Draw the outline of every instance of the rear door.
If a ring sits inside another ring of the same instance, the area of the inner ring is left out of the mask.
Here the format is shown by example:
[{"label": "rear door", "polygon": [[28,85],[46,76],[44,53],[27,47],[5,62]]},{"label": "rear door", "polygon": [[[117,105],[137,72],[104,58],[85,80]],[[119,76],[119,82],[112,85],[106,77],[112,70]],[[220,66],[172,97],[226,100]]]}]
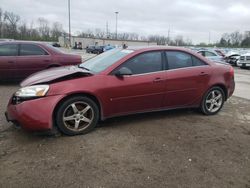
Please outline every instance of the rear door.
[{"label": "rear door", "polygon": [[108,76],[105,88],[104,94],[109,102],[108,107],[108,114],[124,114],[128,113],[152,110],[161,108],[166,87],[165,83],[166,79],[166,75],[164,71],[163,62],[163,52],[157,51],[147,52],[136,56],[127,61],[114,70],[113,73],[121,68],[125,68],[129,69],[132,73],[132,75],[118,77],[113,74]]},{"label": "rear door", "polygon": [[48,68],[51,63],[52,59],[50,54],[44,49],[40,46],[35,44],[19,44],[19,55],[17,58],[17,66],[19,70],[19,77],[24,78],[38,71],[44,70],[44,69]]},{"label": "rear door", "polygon": [[18,48],[17,44],[0,44],[0,76],[1,80],[4,79],[13,79],[17,78],[17,68],[16,59],[18,52]]},{"label": "rear door", "polygon": [[185,52],[177,51],[167,51],[166,53],[168,68],[166,85],[167,83],[167,90],[164,101],[164,106],[171,108],[186,106],[194,104],[198,100],[200,99],[207,87],[211,71],[210,66],[201,60],[192,55]]}]

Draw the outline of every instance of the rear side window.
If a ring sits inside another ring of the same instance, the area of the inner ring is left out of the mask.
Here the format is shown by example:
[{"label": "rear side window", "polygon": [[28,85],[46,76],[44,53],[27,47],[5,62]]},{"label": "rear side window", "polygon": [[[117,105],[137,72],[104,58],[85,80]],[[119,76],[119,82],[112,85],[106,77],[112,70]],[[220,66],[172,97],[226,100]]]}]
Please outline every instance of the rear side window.
[{"label": "rear side window", "polygon": [[40,47],[36,45],[30,44],[21,44],[20,47],[20,56],[29,56],[44,55],[48,55],[48,53]]},{"label": "rear side window", "polygon": [[4,45],[0,45],[0,56],[17,56],[18,52],[17,54],[18,51],[17,44],[2,44]]},{"label": "rear side window", "polygon": [[184,52],[176,51],[170,51],[166,52],[166,53],[168,65],[168,69],[174,69],[190,67],[197,66],[199,66],[208,65],[201,60],[190,54]]},{"label": "rear side window", "polygon": [[132,74],[141,74],[155,72],[160,71],[163,69],[162,62],[162,57],[161,52],[145,52],[147,53],[140,54],[127,61],[120,66],[120,68],[123,67],[125,67],[131,70]]},{"label": "rear side window", "polygon": [[191,67],[192,65],[192,59],[191,55],[188,54],[183,52],[173,51],[170,51],[168,52],[167,53],[168,68],[171,69],[176,69],[180,68]]}]

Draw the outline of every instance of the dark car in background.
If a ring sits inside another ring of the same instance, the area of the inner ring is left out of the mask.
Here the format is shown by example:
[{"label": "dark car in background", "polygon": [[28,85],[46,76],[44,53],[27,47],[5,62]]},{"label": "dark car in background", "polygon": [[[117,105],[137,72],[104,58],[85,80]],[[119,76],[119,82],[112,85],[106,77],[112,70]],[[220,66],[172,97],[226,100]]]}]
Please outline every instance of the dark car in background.
[{"label": "dark car in background", "polygon": [[53,67],[56,67],[68,65],[75,65],[80,64],[82,60],[80,55],[76,55],[63,53],[63,52],[59,50],[48,44],[35,42],[28,42],[13,41],[9,42],[0,42],[0,81],[5,80],[22,79],[36,72]]},{"label": "dark car in background", "polygon": [[104,52],[104,46],[90,45],[91,46],[87,46],[86,49],[86,53],[100,54]]}]

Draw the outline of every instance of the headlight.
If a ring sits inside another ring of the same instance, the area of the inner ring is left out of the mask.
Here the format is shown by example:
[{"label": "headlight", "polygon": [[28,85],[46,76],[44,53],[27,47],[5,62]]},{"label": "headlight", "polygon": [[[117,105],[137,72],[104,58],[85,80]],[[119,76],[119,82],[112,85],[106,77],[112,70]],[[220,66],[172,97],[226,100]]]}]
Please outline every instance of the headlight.
[{"label": "headlight", "polygon": [[41,97],[45,96],[49,89],[49,85],[33,85],[35,86],[31,86],[20,88],[14,95],[17,97]]}]

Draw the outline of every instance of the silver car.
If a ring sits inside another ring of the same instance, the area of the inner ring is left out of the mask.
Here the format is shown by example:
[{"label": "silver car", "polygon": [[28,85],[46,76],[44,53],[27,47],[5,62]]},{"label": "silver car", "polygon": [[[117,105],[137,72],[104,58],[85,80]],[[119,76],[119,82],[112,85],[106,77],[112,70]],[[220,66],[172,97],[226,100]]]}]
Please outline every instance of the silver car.
[{"label": "silver car", "polygon": [[217,51],[211,50],[200,50],[196,53],[198,53],[207,58],[213,61],[226,63],[224,59],[224,57],[223,57],[216,52]]}]

